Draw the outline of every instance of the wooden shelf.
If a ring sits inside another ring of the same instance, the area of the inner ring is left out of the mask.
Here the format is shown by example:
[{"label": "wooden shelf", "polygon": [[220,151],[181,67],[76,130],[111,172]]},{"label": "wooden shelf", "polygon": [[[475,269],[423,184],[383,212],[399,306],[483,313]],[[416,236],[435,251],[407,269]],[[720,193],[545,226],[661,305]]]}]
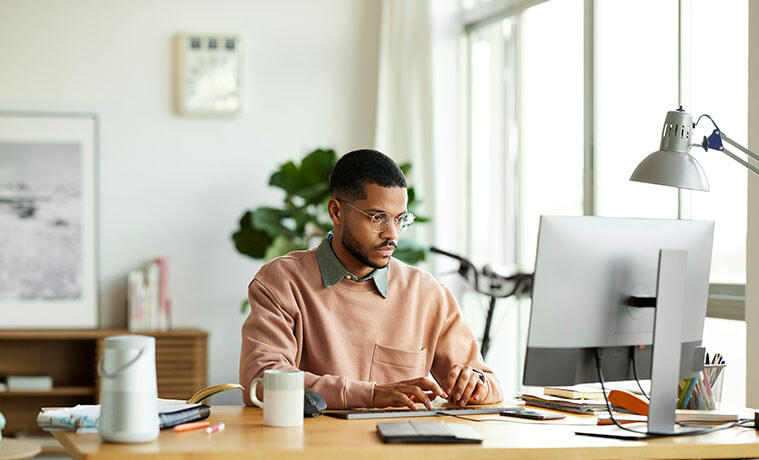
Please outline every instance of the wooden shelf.
[{"label": "wooden shelf", "polygon": [[36,417],[41,407],[69,407],[79,404],[98,404],[101,383],[97,371],[97,363],[104,353],[105,339],[111,335],[138,334],[156,337],[156,371],[159,397],[173,399],[187,399],[199,389],[207,386],[207,333],[199,330],[142,331],[134,332],[118,329],[96,329],[92,330],[0,330],[0,378],[11,375],[47,375],[52,377],[54,387],[50,390],[12,390],[0,391],[0,407],[8,422],[3,434],[9,436],[17,434],[35,435],[44,434],[37,425]]},{"label": "wooden shelf", "polygon": [[56,387],[50,390],[12,390],[0,391],[0,398],[7,397],[41,397],[64,396],[93,396],[95,393],[95,386],[67,386],[65,387]]}]

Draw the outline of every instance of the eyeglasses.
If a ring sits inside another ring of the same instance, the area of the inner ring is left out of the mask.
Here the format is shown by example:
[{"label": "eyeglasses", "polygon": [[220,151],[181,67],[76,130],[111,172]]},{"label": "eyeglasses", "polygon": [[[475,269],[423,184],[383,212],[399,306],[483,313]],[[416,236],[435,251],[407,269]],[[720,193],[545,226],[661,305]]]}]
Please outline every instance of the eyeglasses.
[{"label": "eyeglasses", "polygon": [[394,218],[385,212],[379,212],[374,214],[370,214],[362,210],[348,202],[341,199],[336,200],[345,204],[370,218],[371,227],[372,231],[379,233],[384,232],[389,226],[391,221],[395,222],[396,227],[400,232],[404,232],[412,226],[416,217],[414,214],[406,212]]}]

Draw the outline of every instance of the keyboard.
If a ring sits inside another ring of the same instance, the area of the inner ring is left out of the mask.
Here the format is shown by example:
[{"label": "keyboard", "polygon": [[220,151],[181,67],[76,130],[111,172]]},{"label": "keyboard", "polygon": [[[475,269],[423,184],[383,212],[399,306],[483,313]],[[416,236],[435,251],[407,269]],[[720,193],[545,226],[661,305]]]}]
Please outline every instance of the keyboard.
[{"label": "keyboard", "polygon": [[419,409],[415,411],[408,409],[366,409],[339,411],[330,411],[324,412],[324,415],[348,420],[363,419],[388,418],[423,417],[449,415],[470,415],[497,414],[505,410],[514,408],[495,406],[483,406],[481,407],[442,407],[431,410],[427,409]]}]

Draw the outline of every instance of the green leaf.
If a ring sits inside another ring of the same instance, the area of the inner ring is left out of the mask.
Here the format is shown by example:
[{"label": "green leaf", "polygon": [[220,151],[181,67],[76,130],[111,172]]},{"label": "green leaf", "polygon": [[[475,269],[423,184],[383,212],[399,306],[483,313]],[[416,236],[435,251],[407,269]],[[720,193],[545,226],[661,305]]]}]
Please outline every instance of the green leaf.
[{"label": "green leaf", "polygon": [[273,241],[271,245],[266,249],[265,258],[266,260],[270,260],[296,250],[302,250],[307,248],[305,243],[298,243],[284,235],[278,235]]},{"label": "green leaf", "polygon": [[305,199],[306,205],[311,204],[320,204],[329,200],[329,184],[327,178],[327,181],[304,187],[297,191],[297,195]]},{"label": "green leaf", "polygon": [[248,299],[246,299],[241,303],[241,307],[240,311],[242,314],[246,313],[246,312],[250,306],[250,303]]},{"label": "green leaf", "polygon": [[307,155],[302,161],[300,169],[302,179],[304,184],[310,185],[321,184],[328,184],[329,180],[329,176],[333,167],[337,160],[337,155],[334,150],[317,149]]},{"label": "green leaf", "polygon": [[258,229],[265,231],[272,237],[282,234],[286,235],[290,238],[298,238],[298,233],[294,229],[287,227],[282,221],[292,217],[290,212],[274,208],[264,207],[259,207],[252,213],[253,226]]},{"label": "green leaf", "polygon": [[399,167],[405,176],[407,176],[408,175],[410,171],[412,166],[411,163],[407,162],[406,163],[400,164]]},{"label": "green leaf", "polygon": [[291,161],[282,165],[278,171],[272,174],[269,181],[269,185],[275,186],[283,189],[290,195],[296,194],[296,192],[304,186],[302,179],[300,176],[300,169]]},{"label": "green leaf", "polygon": [[247,211],[241,218],[239,222],[240,226],[239,230],[232,235],[232,240],[234,241],[236,249],[241,253],[256,259],[260,259],[264,257],[268,246],[272,243],[273,239],[268,233],[253,226],[253,219],[251,211]]},{"label": "green leaf", "polygon": [[417,200],[416,194],[415,190],[413,186],[409,186],[407,189],[408,202],[408,206],[410,207],[418,205],[419,203]]},{"label": "green leaf", "polygon": [[428,250],[424,247],[413,241],[407,240],[401,240],[398,245],[396,250],[393,255],[396,258],[408,264],[413,265],[425,260]]}]

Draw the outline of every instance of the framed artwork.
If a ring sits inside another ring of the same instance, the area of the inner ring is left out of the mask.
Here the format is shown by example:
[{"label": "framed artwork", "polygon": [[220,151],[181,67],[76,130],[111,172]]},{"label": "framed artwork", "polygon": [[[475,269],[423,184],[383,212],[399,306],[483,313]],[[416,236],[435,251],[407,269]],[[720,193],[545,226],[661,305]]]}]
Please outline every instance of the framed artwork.
[{"label": "framed artwork", "polygon": [[0,329],[94,328],[98,326],[97,245],[96,209],[97,199],[97,164],[98,120],[94,114],[0,112]]}]

